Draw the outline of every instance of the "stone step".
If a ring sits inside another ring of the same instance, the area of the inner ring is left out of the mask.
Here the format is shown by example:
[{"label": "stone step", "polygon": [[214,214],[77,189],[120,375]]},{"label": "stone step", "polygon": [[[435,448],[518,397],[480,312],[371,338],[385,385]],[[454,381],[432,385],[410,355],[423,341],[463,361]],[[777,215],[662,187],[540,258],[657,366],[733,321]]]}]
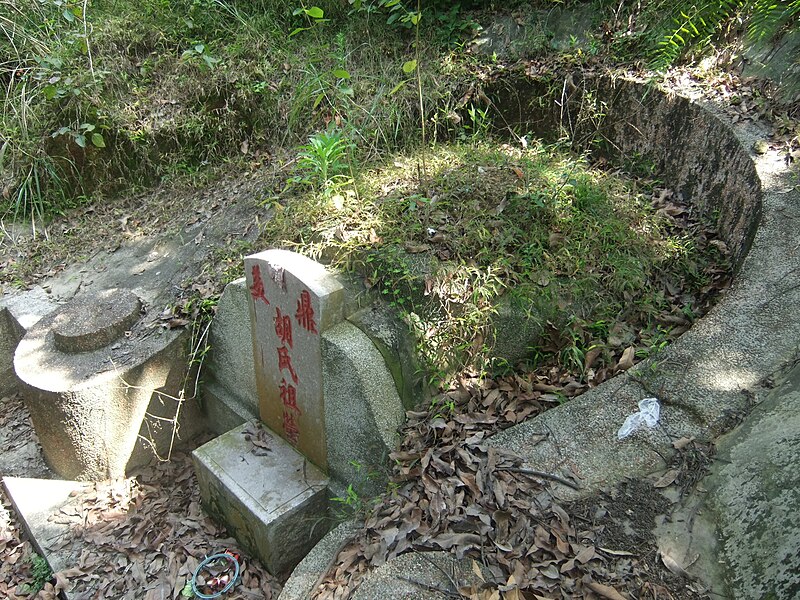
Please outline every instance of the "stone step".
[{"label": "stone step", "polygon": [[[281,577],[286,577],[331,526],[328,514],[329,480],[319,469],[309,462],[288,443],[262,426],[246,422],[193,451],[193,456],[204,508],[217,521],[224,524],[239,543],[259,559],[272,574]],[[250,441],[245,435],[250,432]]]},{"label": "stone step", "polygon": [[[70,524],[53,519],[64,506],[75,501],[74,495],[91,487],[93,484],[73,481],[10,477],[4,477],[2,481],[3,486],[21,523],[24,530],[38,554],[46,560],[54,572],[62,571],[75,565],[77,557],[72,555],[69,547],[65,548],[60,545],[65,536],[69,536]],[[70,589],[61,592],[66,600],[74,597]]]}]

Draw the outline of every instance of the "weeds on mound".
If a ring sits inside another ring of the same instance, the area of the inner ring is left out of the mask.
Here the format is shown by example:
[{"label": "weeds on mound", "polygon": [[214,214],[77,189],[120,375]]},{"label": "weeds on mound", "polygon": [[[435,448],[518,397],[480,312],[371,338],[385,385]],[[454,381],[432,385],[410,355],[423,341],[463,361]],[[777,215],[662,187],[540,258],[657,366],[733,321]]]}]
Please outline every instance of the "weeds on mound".
[{"label": "weeds on mound", "polygon": [[[524,308],[531,328],[539,331],[544,353],[579,372],[584,370],[589,352],[612,360],[608,340],[620,332],[613,329],[622,321],[630,321],[637,337],[659,347],[665,336],[660,318],[673,310],[673,300],[664,290],[665,282],[698,290],[709,284],[710,272],[724,257],[697,246],[691,230],[676,225],[668,214],[653,204],[653,198],[664,194],[653,180],[627,178],[593,168],[583,159],[554,146],[531,144],[525,148],[488,140],[473,140],[468,143],[442,144],[427,150],[428,177],[420,180],[419,157],[415,152],[396,153],[375,169],[358,173],[351,185],[360,187],[358,197],[344,186],[334,199],[292,186],[285,191],[275,215],[262,233],[262,244],[289,246],[358,274],[367,285],[404,313],[417,333],[429,368],[441,378],[466,366],[491,365],[498,312],[504,304]],[[683,317],[689,322],[698,308],[688,299]]]}]

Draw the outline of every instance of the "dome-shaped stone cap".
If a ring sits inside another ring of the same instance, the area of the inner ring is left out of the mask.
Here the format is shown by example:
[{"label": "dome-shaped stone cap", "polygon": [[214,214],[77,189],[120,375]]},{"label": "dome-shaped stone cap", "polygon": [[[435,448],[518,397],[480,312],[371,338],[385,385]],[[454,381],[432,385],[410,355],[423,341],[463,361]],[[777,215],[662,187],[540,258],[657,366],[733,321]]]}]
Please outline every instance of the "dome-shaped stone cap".
[{"label": "dome-shaped stone cap", "polygon": [[141,315],[142,302],[131,290],[113,289],[98,293],[95,297],[75,299],[58,310],[52,328],[56,348],[61,352],[74,353],[91,351],[108,345],[118,339],[138,321]]}]

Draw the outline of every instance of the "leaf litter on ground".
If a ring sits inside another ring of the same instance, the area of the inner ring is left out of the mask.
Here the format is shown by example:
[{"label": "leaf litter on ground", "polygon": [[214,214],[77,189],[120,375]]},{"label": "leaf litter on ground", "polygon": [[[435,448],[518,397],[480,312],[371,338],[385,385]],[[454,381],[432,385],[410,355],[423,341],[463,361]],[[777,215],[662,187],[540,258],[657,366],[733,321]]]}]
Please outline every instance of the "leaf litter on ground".
[{"label": "leaf litter on ground", "polygon": [[[33,582],[30,560],[33,550],[21,534],[18,522],[5,495],[0,496],[0,596],[9,600],[35,598],[39,600],[55,600],[59,589],[70,589],[73,600],[91,600],[108,598],[136,600],[178,599],[200,563],[207,556],[228,550],[241,556],[241,579],[225,597],[231,600],[266,600],[277,597],[281,586],[256,559],[249,558],[236,541],[206,515],[201,508],[199,490],[190,454],[175,453],[170,462],[159,462],[140,469],[128,479],[89,483],[51,518],[54,523],[68,526],[69,532],[53,548],[69,555],[68,568],[60,572],[36,595],[27,594],[25,584]],[[3,398],[0,422],[3,431],[12,428],[18,435],[3,442],[3,451],[35,438],[28,413],[19,396]]]},{"label": "leaf litter on ground", "polygon": [[[654,514],[668,510],[664,505],[635,523],[638,537],[631,538],[625,523],[644,505],[653,504],[653,486],[634,483],[579,504],[561,503],[548,488],[555,478],[579,488],[580,478],[565,467],[558,473],[541,473],[522,468],[520,459],[485,444],[492,433],[540,413],[558,402],[562,382],[577,380],[552,366],[546,374],[515,374],[494,378],[462,377],[426,410],[409,411],[403,443],[393,454],[395,492],[382,498],[365,520],[363,531],[346,546],[317,591],[317,598],[347,597],[370,567],[376,567],[402,553],[444,550],[474,561],[484,583],[460,586],[452,592],[466,598],[611,598],[624,597],[699,598],[704,596],[682,586],[682,579],[648,550],[648,537]],[[172,462],[148,466],[131,479],[92,484],[58,513],[55,520],[70,526],[70,534],[60,545],[73,556],[72,567],[58,574],[39,597],[54,597],[56,587],[73,586],[78,598],[178,597],[203,557],[228,548],[238,552],[237,543],[202,513],[191,461],[187,455],[176,455]],[[679,472],[671,483],[683,485],[698,478],[697,467],[706,466],[712,450],[694,440],[675,440],[676,457],[670,468]],[[244,559],[242,582],[236,586],[230,598],[268,598],[276,596],[280,586],[256,561]],[[4,569],[8,598],[26,597],[15,592],[27,571],[12,569],[30,550],[16,529],[4,534]],[[269,451],[259,445],[259,429],[248,431],[254,451]],[[28,419],[21,401],[13,414]],[[549,439],[545,430],[532,443]]]},{"label": "leaf litter on ground", "polygon": [[[491,379],[461,378],[427,410],[409,412],[401,446],[389,456],[395,465],[390,493],[385,494],[365,518],[361,530],[347,543],[313,593],[317,600],[349,597],[369,571],[406,552],[448,551],[460,559],[471,559],[482,583],[456,586],[447,594],[476,600],[554,598],[706,598],[701,592],[685,585],[685,580],[658,562],[652,532],[655,517],[669,510],[669,503],[649,481],[627,481],[616,489],[573,503],[561,502],[551,489],[552,481],[561,479],[577,488],[581,480],[565,466],[558,475],[522,468],[522,459],[485,443],[494,432],[545,410],[554,403],[550,388],[530,372]],[[698,465],[687,459],[694,442],[677,441],[679,453],[673,466],[693,471]],[[532,443],[547,441],[550,432],[544,431]],[[702,470],[693,476],[695,481],[703,474]]]}]

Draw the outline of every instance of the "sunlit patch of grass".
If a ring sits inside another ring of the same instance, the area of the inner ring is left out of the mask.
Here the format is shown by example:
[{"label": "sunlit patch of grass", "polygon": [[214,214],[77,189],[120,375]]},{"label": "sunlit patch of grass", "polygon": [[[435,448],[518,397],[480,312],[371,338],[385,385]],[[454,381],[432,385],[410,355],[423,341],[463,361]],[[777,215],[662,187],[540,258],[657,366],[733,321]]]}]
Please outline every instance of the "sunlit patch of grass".
[{"label": "sunlit patch of grass", "polygon": [[[420,151],[399,152],[374,169],[363,171],[353,184],[359,191],[340,194],[337,202],[293,187],[284,192],[284,204],[261,236],[264,243],[289,246],[357,272],[388,301],[415,317],[411,319],[425,343],[422,348],[436,368],[450,368],[490,358],[492,351],[497,302],[506,295],[542,325],[569,333],[574,324],[614,323],[633,314],[641,323],[669,307],[660,284],[660,277],[671,273],[676,280],[685,280],[695,255],[689,239],[680,231],[667,227],[667,221],[653,208],[651,183],[592,168],[585,159],[552,146],[533,144],[526,148],[485,141],[467,144],[445,144],[426,150],[426,174],[422,171]],[[563,357],[577,365],[580,354]]]}]

